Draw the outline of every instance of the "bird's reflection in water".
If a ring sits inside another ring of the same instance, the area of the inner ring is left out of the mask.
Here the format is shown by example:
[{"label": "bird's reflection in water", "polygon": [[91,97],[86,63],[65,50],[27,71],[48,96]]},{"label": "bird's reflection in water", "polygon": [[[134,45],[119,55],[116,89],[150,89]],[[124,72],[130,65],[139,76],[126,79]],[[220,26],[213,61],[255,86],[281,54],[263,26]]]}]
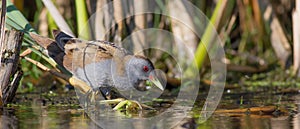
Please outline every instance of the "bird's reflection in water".
[{"label": "bird's reflection in water", "polygon": [[84,94],[77,93],[81,102],[85,110],[88,115],[95,123],[104,128],[124,128],[141,129],[145,129],[168,128],[176,126],[182,119],[186,118],[187,114],[187,110],[185,106],[172,107],[172,110],[168,110],[168,107],[163,106],[159,108],[147,109],[143,109],[136,112],[131,112],[127,110],[118,111],[114,111],[112,106],[107,104],[101,103],[101,101],[106,100],[102,96],[101,91],[91,91],[90,93]]}]

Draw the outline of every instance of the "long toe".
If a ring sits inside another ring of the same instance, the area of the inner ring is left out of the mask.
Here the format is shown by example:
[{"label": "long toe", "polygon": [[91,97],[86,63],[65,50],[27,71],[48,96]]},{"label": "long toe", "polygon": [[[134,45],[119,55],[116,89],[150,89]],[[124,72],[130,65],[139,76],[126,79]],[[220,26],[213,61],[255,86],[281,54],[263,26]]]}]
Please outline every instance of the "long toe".
[{"label": "long toe", "polygon": [[132,100],[125,100],[121,102],[116,105],[113,109],[114,110],[121,110],[125,109],[127,111],[136,111],[140,109],[141,111],[142,107],[141,104],[139,102]]}]

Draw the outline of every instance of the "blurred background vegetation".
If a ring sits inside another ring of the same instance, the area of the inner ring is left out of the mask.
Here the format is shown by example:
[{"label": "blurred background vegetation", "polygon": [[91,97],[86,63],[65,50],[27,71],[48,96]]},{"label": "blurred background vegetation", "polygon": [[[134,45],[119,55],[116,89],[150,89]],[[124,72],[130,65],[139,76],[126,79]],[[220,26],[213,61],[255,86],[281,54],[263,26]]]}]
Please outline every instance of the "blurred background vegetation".
[{"label": "blurred background vegetation", "polygon": [[[300,87],[300,83],[297,82],[299,74],[300,54],[299,41],[295,41],[295,37],[300,36],[299,27],[300,15],[295,15],[298,11],[295,0],[266,0],[262,1],[258,0],[189,0],[205,14],[216,28],[222,41],[226,54],[224,61],[227,65],[228,72],[226,86],[228,88],[252,87],[259,86]],[[151,28],[160,28],[181,36],[182,40],[191,48],[195,51],[199,51],[200,37],[195,36],[195,34],[185,26],[176,24],[176,21],[162,15],[156,14],[146,14],[133,17],[129,17],[118,23],[118,19],[125,16],[135,7],[134,3],[129,3],[125,0],[121,2],[131,8],[122,9],[118,6],[113,6],[108,10],[102,12],[103,16],[95,16],[93,20],[101,26],[93,25],[86,26],[88,18],[92,16],[98,9],[111,1],[109,0],[52,0],[52,1],[65,21],[55,21],[60,19],[51,6],[44,7],[50,0],[12,0],[12,2],[30,24],[36,31],[40,35],[53,38],[52,30],[59,29],[82,39],[103,39],[104,34],[104,39],[118,44],[125,38],[133,32],[140,29]],[[21,63],[24,76],[19,92],[27,92],[38,91],[39,87],[46,87],[50,88],[59,85],[66,85],[66,82],[61,79],[54,77],[48,73],[41,70],[31,63],[23,59]],[[166,72],[170,78],[177,78],[177,72],[172,70],[176,67],[176,63],[163,53],[151,57],[152,61],[156,62],[156,66]],[[202,50],[203,57],[196,56],[200,59],[201,72],[202,77],[201,80],[202,84],[210,85],[210,64],[207,58],[205,59],[205,51]],[[29,55],[31,58],[51,67],[50,63],[39,55],[37,51]],[[169,6],[164,0],[154,0],[150,3],[142,2],[142,5],[154,4],[160,6]],[[34,43],[29,40],[24,40],[23,47],[23,52]],[[177,13],[184,15],[188,9],[184,10],[179,10],[174,8],[171,13]],[[110,30],[106,30],[107,27],[116,24]],[[7,25],[16,28],[12,24]],[[190,20],[196,20],[191,17]],[[57,86],[62,89],[61,86]]]}]

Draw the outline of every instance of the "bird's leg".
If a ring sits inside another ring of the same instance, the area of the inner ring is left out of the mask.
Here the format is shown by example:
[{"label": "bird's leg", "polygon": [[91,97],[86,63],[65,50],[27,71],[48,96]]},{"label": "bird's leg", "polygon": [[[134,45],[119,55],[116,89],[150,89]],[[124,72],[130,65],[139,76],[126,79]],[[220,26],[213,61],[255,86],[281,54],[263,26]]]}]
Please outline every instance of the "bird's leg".
[{"label": "bird's leg", "polygon": [[124,97],[112,87],[100,87],[99,89],[101,93],[104,97],[107,100],[103,100],[99,103],[112,105],[114,106],[113,110],[120,110],[124,109],[134,111],[134,110],[136,111],[140,109],[146,108],[149,109],[153,109],[153,108],[144,104],[140,104],[138,101],[132,100],[126,100],[125,97]]},{"label": "bird's leg", "polygon": [[91,108],[94,108],[95,104],[94,101],[95,103],[96,98],[94,97],[96,97],[98,93],[96,90],[96,92],[92,90],[89,90],[85,95],[84,100],[85,98],[84,105],[85,109],[88,110]]}]

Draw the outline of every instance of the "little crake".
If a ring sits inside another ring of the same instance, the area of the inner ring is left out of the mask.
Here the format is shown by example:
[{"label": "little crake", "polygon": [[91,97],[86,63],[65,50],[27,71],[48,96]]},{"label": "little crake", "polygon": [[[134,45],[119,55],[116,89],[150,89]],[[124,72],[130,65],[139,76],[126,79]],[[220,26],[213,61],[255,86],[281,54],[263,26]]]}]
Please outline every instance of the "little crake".
[{"label": "little crake", "polygon": [[112,43],[105,41],[87,41],[75,38],[72,37],[60,31],[54,31],[55,40],[49,39],[48,38],[46,42],[39,40],[40,36],[32,34],[31,35],[37,42],[47,50],[48,55],[56,61],[59,65],[63,66],[74,75],[88,84],[94,89],[101,87],[114,87],[119,90],[129,90],[134,88],[138,90],[146,90],[147,81],[151,82],[160,89],[163,90],[163,88],[161,84],[155,76],[154,67],[151,61],[147,58],[142,56],[134,55],[130,53],[123,48],[119,47]]}]

